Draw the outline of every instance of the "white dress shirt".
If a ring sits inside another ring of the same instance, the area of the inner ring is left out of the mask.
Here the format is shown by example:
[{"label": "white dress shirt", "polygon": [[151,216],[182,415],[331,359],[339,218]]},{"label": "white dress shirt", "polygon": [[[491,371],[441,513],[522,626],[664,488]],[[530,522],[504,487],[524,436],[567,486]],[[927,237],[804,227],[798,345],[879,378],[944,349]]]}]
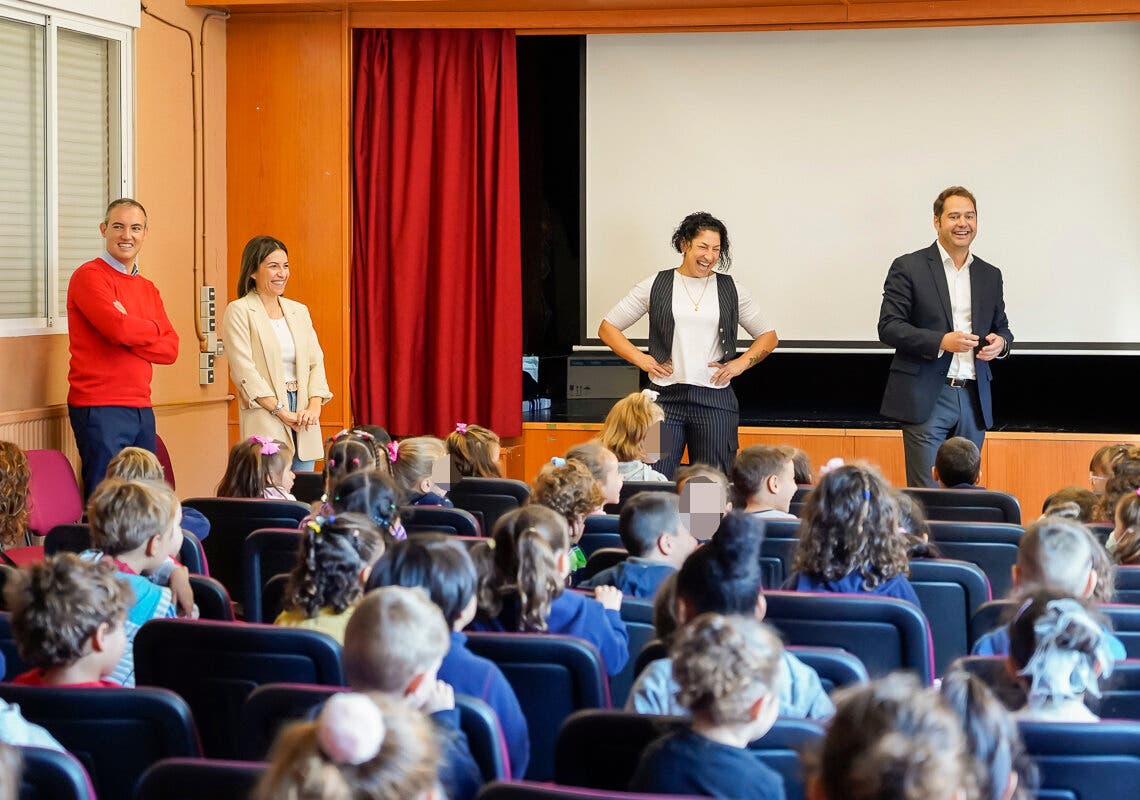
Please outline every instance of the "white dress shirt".
[{"label": "white dress shirt", "polygon": [[[972,297],[970,279],[970,268],[974,258],[973,253],[969,253],[961,270],[956,267],[953,260],[939,242],[937,245],[945,271],[950,298],[954,330],[972,334]],[[948,378],[967,379],[975,379],[976,375],[973,349],[960,353],[955,353],[947,375]]]}]

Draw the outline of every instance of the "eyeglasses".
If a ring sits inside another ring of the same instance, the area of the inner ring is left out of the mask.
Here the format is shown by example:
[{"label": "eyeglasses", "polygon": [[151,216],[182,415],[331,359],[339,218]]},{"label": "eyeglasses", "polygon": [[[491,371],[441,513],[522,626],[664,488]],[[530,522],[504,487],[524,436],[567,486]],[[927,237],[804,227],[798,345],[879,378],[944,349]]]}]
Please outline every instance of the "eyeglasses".
[{"label": "eyeglasses", "polygon": [[1107,480],[1107,476],[1099,475],[1095,473],[1089,472],[1089,480],[1090,484],[1094,486],[1106,484]]}]

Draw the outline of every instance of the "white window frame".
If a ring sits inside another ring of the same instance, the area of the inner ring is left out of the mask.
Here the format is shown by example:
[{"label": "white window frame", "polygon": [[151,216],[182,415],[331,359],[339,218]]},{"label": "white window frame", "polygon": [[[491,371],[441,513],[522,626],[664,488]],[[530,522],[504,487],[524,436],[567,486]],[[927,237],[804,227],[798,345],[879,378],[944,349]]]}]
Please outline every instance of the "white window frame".
[{"label": "white window frame", "polygon": [[[0,338],[45,334],[64,334],[68,332],[66,308],[60,307],[59,221],[58,150],[56,143],[58,119],[57,36],[60,28],[118,42],[120,178],[117,196],[128,197],[133,195],[134,159],[134,33],[129,14],[124,14],[124,3],[113,0],[84,0],[72,4],[103,18],[13,0],[0,0],[0,16],[15,21],[43,26],[45,62],[44,88],[45,140],[44,144],[46,216],[46,314],[42,317],[0,319]],[[94,230],[100,220],[93,216],[91,223]],[[138,12],[135,4],[134,25],[138,25]]]}]

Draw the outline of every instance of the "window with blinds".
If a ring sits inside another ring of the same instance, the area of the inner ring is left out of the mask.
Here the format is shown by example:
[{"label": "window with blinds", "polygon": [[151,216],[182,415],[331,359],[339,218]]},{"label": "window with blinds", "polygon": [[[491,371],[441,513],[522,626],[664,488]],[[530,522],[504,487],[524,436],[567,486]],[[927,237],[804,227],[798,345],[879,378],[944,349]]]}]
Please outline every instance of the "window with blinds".
[{"label": "window with blinds", "polygon": [[108,201],[127,193],[123,74],[127,33],[98,29],[82,21],[15,13],[0,5],[0,97],[4,98],[5,113],[0,114],[0,217],[11,223],[14,235],[0,252],[0,335],[65,330],[67,281],[78,266],[102,251],[98,225]]}]

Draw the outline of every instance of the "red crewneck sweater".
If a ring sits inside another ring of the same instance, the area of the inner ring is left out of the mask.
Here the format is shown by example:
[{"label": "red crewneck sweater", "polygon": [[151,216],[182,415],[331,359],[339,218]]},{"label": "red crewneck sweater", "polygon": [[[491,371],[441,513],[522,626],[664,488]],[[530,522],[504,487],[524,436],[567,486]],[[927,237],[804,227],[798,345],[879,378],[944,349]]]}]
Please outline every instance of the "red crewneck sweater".
[{"label": "red crewneck sweater", "polygon": [[[79,267],[70,280],[67,296],[70,354],[68,405],[74,406],[108,406],[151,407],[152,364],[171,364],[177,358],[179,339],[166,314],[160,295],[153,283],[139,275],[124,275],[99,257]],[[116,300],[127,310],[125,315],[113,306]]]}]

